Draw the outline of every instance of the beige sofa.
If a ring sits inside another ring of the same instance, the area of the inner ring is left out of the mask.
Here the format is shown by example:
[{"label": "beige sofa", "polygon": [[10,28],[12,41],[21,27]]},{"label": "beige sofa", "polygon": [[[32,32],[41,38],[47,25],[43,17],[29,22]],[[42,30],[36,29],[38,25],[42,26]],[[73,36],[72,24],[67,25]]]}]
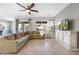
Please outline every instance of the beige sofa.
[{"label": "beige sofa", "polygon": [[23,33],[18,33],[5,36],[0,38],[0,53],[14,53],[18,52],[29,39],[30,35],[30,34],[26,32],[21,32]]},{"label": "beige sofa", "polygon": [[36,31],[32,31],[34,32],[31,32],[31,38],[34,39],[44,39],[45,38],[44,34],[42,37],[40,33],[41,32]]},{"label": "beige sofa", "polygon": [[17,53],[24,45],[25,43],[26,45],[26,41],[27,42],[31,39],[45,38],[43,37],[45,36],[40,36],[40,33],[38,32],[29,32],[31,33],[27,32],[19,32],[21,33],[10,34],[12,35],[7,35],[3,37],[0,38],[0,53]]}]

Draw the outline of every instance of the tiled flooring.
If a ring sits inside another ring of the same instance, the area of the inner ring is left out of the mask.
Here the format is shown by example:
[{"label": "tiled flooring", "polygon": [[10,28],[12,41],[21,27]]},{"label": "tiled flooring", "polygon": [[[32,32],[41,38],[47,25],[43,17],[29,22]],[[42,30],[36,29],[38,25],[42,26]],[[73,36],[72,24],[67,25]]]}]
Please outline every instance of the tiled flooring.
[{"label": "tiled flooring", "polygon": [[66,49],[60,44],[56,41],[54,40],[56,39],[52,38],[50,39],[34,39],[29,41],[21,50],[21,52],[20,50],[18,54],[25,55],[72,55],[79,54],[79,51],[73,51],[75,52],[69,51]]}]

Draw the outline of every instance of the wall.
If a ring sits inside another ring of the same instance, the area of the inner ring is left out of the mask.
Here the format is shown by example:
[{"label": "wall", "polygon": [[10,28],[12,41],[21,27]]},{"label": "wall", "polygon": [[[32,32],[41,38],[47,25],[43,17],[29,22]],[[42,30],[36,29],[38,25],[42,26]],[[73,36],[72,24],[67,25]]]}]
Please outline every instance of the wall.
[{"label": "wall", "polygon": [[73,21],[73,26],[72,30],[79,31],[79,3],[74,3],[70,4],[58,14],[56,15],[55,20],[55,25],[57,25],[57,23],[63,20],[68,18],[68,19]]}]

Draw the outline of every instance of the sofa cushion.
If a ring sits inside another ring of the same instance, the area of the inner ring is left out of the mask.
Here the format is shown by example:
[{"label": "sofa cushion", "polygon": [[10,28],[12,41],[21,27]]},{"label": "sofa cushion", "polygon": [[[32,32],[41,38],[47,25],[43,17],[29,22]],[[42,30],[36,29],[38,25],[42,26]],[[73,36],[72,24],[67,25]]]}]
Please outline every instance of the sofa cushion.
[{"label": "sofa cushion", "polygon": [[3,38],[7,39],[8,40],[15,40],[15,35],[13,33],[12,35],[4,36]]},{"label": "sofa cushion", "polygon": [[18,41],[18,43],[20,43],[25,40],[28,40],[29,35],[25,36],[22,37],[17,39]]},{"label": "sofa cushion", "polygon": [[16,33],[15,35],[15,39],[17,39],[21,37],[21,34],[20,33]]},{"label": "sofa cushion", "polygon": [[21,37],[25,35],[23,34],[25,33],[21,32]]},{"label": "sofa cushion", "polygon": [[23,32],[24,36],[29,34],[29,32]]}]

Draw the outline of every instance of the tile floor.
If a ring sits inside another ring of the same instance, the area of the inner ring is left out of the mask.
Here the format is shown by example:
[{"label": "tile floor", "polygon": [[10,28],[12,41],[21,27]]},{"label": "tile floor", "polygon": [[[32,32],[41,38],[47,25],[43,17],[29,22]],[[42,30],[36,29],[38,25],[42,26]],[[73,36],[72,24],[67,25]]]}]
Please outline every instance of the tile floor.
[{"label": "tile floor", "polygon": [[49,39],[51,38],[47,39],[34,39],[30,40],[27,44],[26,42],[25,46],[19,51],[20,52],[16,54],[23,55],[78,55],[79,53],[79,51],[73,51],[75,52],[71,51],[70,51],[66,49],[53,38]]}]

